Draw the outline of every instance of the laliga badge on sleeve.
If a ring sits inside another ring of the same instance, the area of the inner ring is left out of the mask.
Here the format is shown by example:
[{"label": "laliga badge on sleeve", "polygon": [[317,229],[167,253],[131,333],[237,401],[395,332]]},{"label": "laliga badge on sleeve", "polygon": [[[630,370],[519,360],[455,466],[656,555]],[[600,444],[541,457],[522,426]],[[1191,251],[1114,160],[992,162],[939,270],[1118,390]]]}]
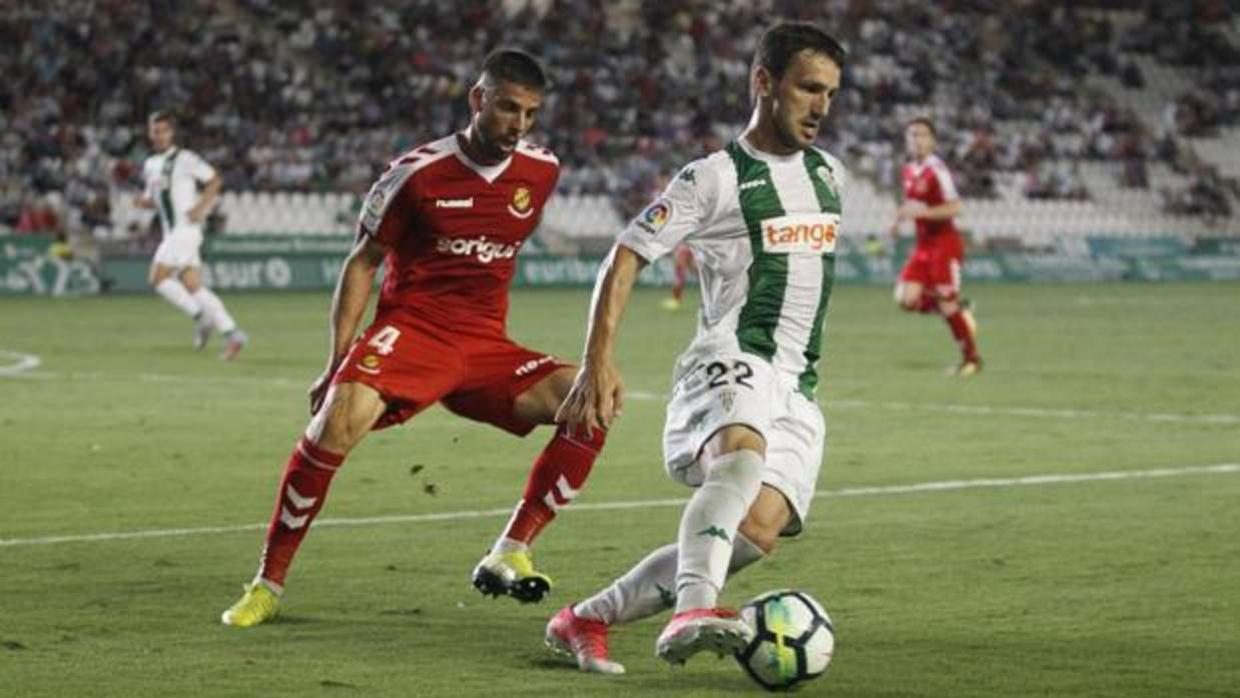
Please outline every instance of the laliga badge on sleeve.
[{"label": "laliga badge on sleeve", "polygon": [[655,235],[666,225],[672,214],[672,207],[671,202],[664,199],[659,199],[639,214],[636,220],[637,225],[648,233]]}]

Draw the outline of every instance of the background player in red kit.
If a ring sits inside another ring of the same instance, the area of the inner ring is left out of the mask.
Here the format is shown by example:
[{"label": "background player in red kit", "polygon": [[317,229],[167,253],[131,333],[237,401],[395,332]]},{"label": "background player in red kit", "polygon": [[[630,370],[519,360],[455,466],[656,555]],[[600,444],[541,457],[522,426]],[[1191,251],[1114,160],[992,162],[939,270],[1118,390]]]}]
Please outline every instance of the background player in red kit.
[{"label": "background player in red kit", "polygon": [[[552,357],[517,345],[505,335],[508,293],[518,249],[533,231],[558,179],[559,163],[551,152],[521,140],[533,125],[547,82],[539,62],[524,52],[504,48],[488,55],[479,81],[470,91],[471,122],[467,130],[415,148],[392,162],[367,195],[359,220],[358,240],[341,273],[331,311],[331,347],[326,370],[310,389],[312,419],[286,465],[257,575],[240,600],[222,614],[223,623],[247,628],[276,616],[286,572],[306,530],[322,507],[331,479],[347,455],[370,430],[401,423],[438,401],[455,413],[523,436],[537,425],[553,423],[556,410],[571,386],[577,369]],[[534,464],[523,495],[500,538],[475,569],[473,583],[483,594],[507,594],[524,602],[540,600],[550,589],[550,579],[534,570],[527,545],[580,489],[603,443],[604,431],[572,436],[560,427]],[[385,263],[384,280],[372,325],[356,337],[379,263]]]},{"label": "background player in red kit", "polygon": [[970,310],[962,306],[960,295],[961,269],[964,258],[963,241],[952,220],[961,212],[961,203],[950,172],[943,161],[935,154],[936,136],[933,124],[926,118],[917,118],[908,123],[905,130],[906,151],[911,160],[902,169],[901,174],[904,202],[898,209],[891,233],[896,237],[902,220],[913,220],[916,230],[916,244],[900,275],[895,291],[896,300],[906,311],[939,314],[943,316],[962,353],[961,363],[954,369],[957,375],[970,376],[980,371],[982,363],[977,348],[974,320]]},{"label": "background player in red kit", "polygon": [[674,282],[671,288],[669,297],[665,298],[662,304],[663,308],[670,311],[677,311],[681,305],[684,291],[691,274],[695,275],[697,271],[696,263],[691,249],[687,246],[681,245],[673,252],[674,264]]}]

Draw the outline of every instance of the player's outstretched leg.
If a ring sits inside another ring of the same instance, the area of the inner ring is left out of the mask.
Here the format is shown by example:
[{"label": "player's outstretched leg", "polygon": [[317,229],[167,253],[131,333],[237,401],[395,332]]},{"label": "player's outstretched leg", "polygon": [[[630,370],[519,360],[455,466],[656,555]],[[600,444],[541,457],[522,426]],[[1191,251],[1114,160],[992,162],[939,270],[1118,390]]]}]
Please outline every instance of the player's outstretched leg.
[{"label": "player's outstretched leg", "polygon": [[285,577],[294,556],[313,520],[322,508],[332,478],[343,462],[344,456],[321,449],[304,436],[292,452],[280,483],[274,513],[268,529],[258,572],[252,583],[246,586],[244,595],[221,616],[223,624],[239,627],[249,627],[271,620],[277,615]]},{"label": "player's outstretched leg", "polygon": [[[585,601],[562,609],[547,625],[547,645],[560,654],[571,654],[583,671],[597,673],[618,673],[606,669],[612,663],[622,671],[623,667],[611,660],[607,652],[607,637],[611,626],[641,620],[673,607],[677,603],[674,590],[678,557],[677,545],[669,544],[655,550],[610,585]],[[729,576],[764,557],[765,552],[738,531],[728,569]],[[603,640],[582,640],[573,645],[573,636],[588,636]]]},{"label": "player's outstretched leg", "polygon": [[387,407],[379,392],[370,386],[354,382],[345,382],[328,388],[325,402],[290,455],[280,482],[274,511],[267,533],[258,571],[242,598],[221,616],[224,624],[246,627],[271,620],[279,610],[278,598],[282,595],[285,577],[295,554],[316,516],[322,510],[331,481],[348,454],[378,420]]},{"label": "player's outstretched leg", "polygon": [[495,597],[505,595],[524,603],[540,602],[550,591],[553,585],[551,578],[534,568],[530,547],[533,541],[555,517],[559,509],[571,502],[581,490],[607,436],[604,430],[594,429],[589,436],[580,434],[570,435],[564,427],[559,427],[532,467],[523,495],[504,531],[473,571],[472,580],[474,587],[483,594]]},{"label": "player's outstretched leg", "polygon": [[[760,492],[765,458],[756,450],[742,448],[710,457],[704,481],[691,498],[682,516],[678,538],[679,558],[676,580],[677,590],[676,613],[656,641],[656,656],[675,664],[682,663],[695,654],[704,650],[723,655],[739,650],[752,639],[752,630],[730,610],[717,607],[718,595],[724,584],[733,551],[733,544],[739,525]],[[746,439],[760,442],[760,437],[742,427],[730,427],[721,433],[726,440],[728,432],[737,431],[748,434]]]},{"label": "player's outstretched leg", "polygon": [[608,640],[609,625],[601,621],[580,617],[574,613],[571,603],[559,611],[547,625],[545,639],[546,645],[554,652],[575,658],[581,670],[590,673],[620,674],[625,672],[624,666],[609,659]]}]

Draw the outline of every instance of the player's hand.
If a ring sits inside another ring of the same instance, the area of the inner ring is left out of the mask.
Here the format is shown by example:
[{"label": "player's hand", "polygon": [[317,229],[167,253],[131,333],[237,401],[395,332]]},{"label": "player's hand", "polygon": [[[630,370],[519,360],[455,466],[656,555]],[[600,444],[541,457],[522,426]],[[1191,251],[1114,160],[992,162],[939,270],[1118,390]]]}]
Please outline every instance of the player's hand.
[{"label": "player's hand", "polygon": [[188,216],[191,222],[196,223],[202,223],[206,216],[205,210],[196,206],[188,212]]},{"label": "player's hand", "polygon": [[334,360],[328,367],[312,384],[308,392],[310,404],[310,413],[313,417],[321,409],[332,379],[336,372],[340,364],[340,360]]},{"label": "player's hand", "polygon": [[555,418],[556,422],[566,425],[569,433],[590,435],[595,427],[610,429],[613,421],[622,413],[623,401],[623,383],[621,375],[612,362],[605,360],[597,364],[587,363],[581,367],[568,394],[560,405]]}]

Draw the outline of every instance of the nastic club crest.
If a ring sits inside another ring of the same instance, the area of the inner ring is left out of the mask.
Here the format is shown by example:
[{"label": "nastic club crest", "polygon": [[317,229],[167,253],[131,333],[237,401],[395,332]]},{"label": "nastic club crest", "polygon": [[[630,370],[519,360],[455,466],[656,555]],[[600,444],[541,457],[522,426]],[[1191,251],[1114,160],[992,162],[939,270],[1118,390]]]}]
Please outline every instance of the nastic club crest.
[{"label": "nastic club crest", "polygon": [[508,208],[509,213],[518,218],[522,219],[527,218],[533,213],[531,192],[528,187],[520,186],[514,190],[511,203]]}]

